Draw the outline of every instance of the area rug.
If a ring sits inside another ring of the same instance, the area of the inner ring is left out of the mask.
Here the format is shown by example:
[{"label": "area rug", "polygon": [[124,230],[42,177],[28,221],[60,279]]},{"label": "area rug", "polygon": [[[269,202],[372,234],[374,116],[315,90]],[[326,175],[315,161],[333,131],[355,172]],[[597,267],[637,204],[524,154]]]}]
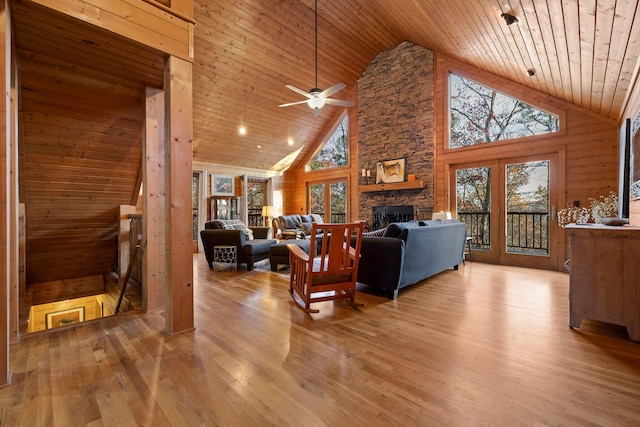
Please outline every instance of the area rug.
[{"label": "area rug", "polygon": [[265,261],[260,261],[254,264],[253,270],[261,272],[267,272],[280,277],[284,278],[288,280],[290,276],[290,270],[289,266],[280,266],[276,272],[271,271],[271,266],[269,260],[263,260]]}]

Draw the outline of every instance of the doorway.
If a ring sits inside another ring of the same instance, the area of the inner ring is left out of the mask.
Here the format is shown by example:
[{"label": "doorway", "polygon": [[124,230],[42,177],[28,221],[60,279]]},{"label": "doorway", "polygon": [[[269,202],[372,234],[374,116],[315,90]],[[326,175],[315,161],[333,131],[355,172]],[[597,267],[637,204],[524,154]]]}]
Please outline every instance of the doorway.
[{"label": "doorway", "polygon": [[459,220],[466,223],[468,234],[471,238],[472,259],[480,262],[555,270],[557,266],[557,231],[555,211],[558,204],[557,183],[557,154],[494,160],[493,161],[452,165],[450,169],[450,181],[453,187],[450,192],[451,203]]}]

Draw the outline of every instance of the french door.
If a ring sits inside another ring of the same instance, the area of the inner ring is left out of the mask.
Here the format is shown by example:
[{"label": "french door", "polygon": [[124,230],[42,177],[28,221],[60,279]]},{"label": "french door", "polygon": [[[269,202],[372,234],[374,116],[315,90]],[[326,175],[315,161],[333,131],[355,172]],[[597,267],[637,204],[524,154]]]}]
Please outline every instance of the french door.
[{"label": "french door", "polygon": [[347,182],[343,180],[330,181],[315,183],[310,183],[308,187],[308,199],[309,213],[318,214],[322,216],[325,222],[336,223],[345,223],[347,216]]},{"label": "french door", "polygon": [[456,213],[458,219],[466,223],[468,235],[471,236],[472,259],[478,261],[499,264],[556,270],[557,266],[557,225],[555,214],[557,203],[557,157],[554,153],[541,156],[503,159],[484,162],[452,165],[450,180],[452,187],[450,193],[450,202]]}]

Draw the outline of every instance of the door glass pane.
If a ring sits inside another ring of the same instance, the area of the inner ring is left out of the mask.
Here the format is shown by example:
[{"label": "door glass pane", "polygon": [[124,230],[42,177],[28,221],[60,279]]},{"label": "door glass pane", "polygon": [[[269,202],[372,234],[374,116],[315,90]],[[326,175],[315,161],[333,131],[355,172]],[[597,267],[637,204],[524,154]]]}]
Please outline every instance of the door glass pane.
[{"label": "door glass pane", "polygon": [[266,197],[265,196],[267,188],[267,182],[263,179],[255,179],[249,178],[247,181],[247,199],[248,221],[248,226],[260,226],[264,225],[264,219],[262,216],[262,208],[266,201]]},{"label": "door glass pane", "polygon": [[324,184],[314,184],[309,186],[309,201],[310,213],[321,215],[324,219],[324,205],[325,207],[324,198]]},{"label": "door glass pane", "polygon": [[534,255],[549,255],[549,160],[531,162],[506,164],[506,253]]},{"label": "door glass pane", "polygon": [[491,235],[490,231],[491,219],[491,167],[475,167],[477,168],[458,169],[456,172],[456,198],[457,218],[461,221],[466,223],[467,231],[468,236],[472,237],[471,245],[474,250],[491,250]]},{"label": "door glass pane", "polygon": [[198,212],[200,193],[199,195],[200,181],[200,174],[194,172],[192,180],[192,205],[193,227],[193,240],[196,241],[198,240],[198,232],[199,212]]},{"label": "door glass pane", "polygon": [[346,188],[346,181],[341,181],[330,184],[331,199],[330,206],[330,223],[346,223],[346,209],[347,205]]}]

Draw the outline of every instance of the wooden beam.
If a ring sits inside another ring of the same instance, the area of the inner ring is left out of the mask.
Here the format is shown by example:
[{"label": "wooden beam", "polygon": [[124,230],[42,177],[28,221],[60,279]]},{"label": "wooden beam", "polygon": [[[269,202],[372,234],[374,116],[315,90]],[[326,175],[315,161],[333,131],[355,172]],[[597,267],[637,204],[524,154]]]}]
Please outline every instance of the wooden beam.
[{"label": "wooden beam", "polygon": [[165,223],[165,203],[166,199],[165,186],[165,104],[164,100],[165,94],[162,89],[146,88],[146,114],[143,139],[143,212],[143,240],[142,245],[144,249],[143,262],[143,284],[142,295],[143,307],[147,312],[159,310],[165,308],[165,288],[166,282],[165,253],[165,234],[161,228]]},{"label": "wooden beam", "polygon": [[10,70],[6,70],[8,92],[7,105],[9,109],[7,129],[9,149],[9,158],[7,163],[9,172],[8,192],[9,206],[9,240],[8,244],[9,254],[10,311],[9,325],[10,329],[10,340],[12,344],[19,341],[18,327],[19,323],[19,301],[21,295],[19,291],[19,266],[20,262],[19,253],[19,228],[18,165],[17,118],[18,72],[15,51],[12,47],[11,54]]},{"label": "wooden beam", "polygon": [[[9,352],[9,288],[10,284],[9,277],[10,260],[9,255],[9,221],[10,197],[3,197],[4,201],[0,206],[0,305],[2,309],[0,313],[0,387],[8,385],[10,381]],[[5,195],[9,194],[8,177],[8,171],[10,151],[7,141],[7,125],[6,116],[7,102],[6,97],[0,104],[0,126],[0,140],[5,142],[0,150],[0,187]],[[0,58],[4,59],[5,65],[10,54],[6,49],[7,41],[10,37],[10,21],[8,15],[8,5],[3,1],[0,5]],[[3,85],[4,93],[9,89],[8,80],[9,71],[5,66],[0,68],[0,81]]]},{"label": "wooden beam", "polygon": [[167,202],[164,227],[166,239],[167,297],[165,313],[165,329],[170,335],[194,329],[192,237],[192,203],[191,199],[192,175],[192,140],[193,136],[192,117],[192,64],[174,56],[169,56],[165,66],[166,133],[165,144],[166,162],[165,169]]},{"label": "wooden beam", "polygon": [[34,0],[35,3],[45,6],[128,38],[166,53],[177,56],[189,61],[193,61],[193,23],[182,20],[167,12],[144,2],[127,0],[115,0],[108,2],[89,0]]}]

